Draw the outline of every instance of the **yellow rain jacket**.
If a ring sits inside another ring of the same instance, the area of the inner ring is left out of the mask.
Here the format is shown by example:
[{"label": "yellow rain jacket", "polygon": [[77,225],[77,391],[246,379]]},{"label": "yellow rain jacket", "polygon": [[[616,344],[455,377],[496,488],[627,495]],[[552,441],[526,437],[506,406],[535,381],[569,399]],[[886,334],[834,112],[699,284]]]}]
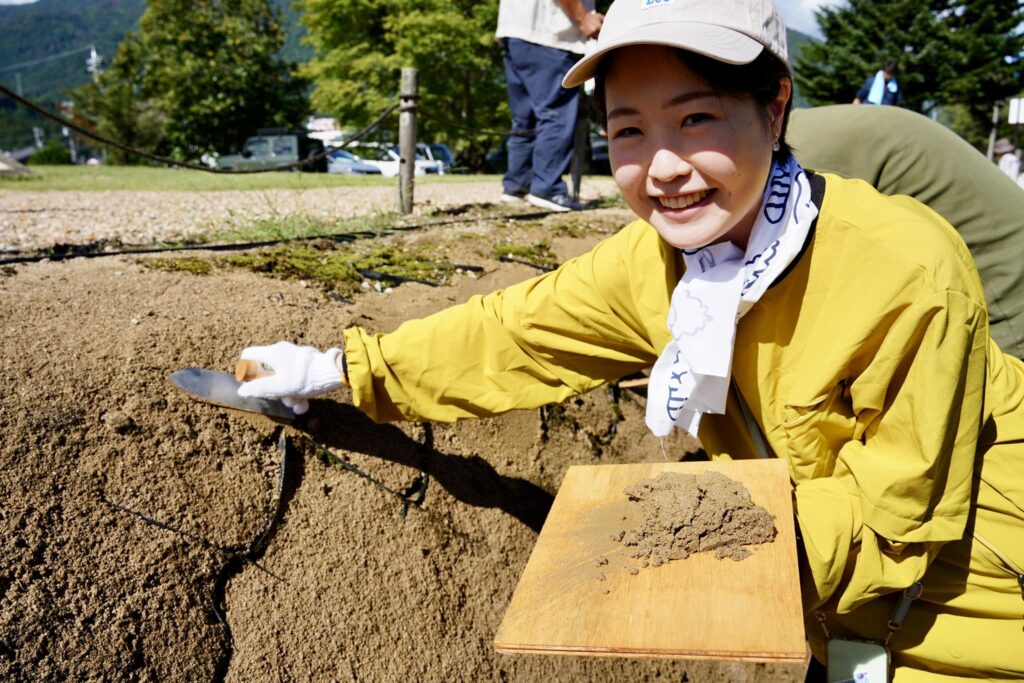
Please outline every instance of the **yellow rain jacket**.
[{"label": "yellow rain jacket", "polygon": [[[804,252],[739,323],[733,364],[734,386],[725,415],[704,417],[698,437],[713,457],[754,457],[755,449],[734,392],[741,392],[773,453],[789,462],[804,551],[802,559],[808,638],[817,657],[824,662],[824,635],[813,614],[822,613],[832,634],[880,640],[899,592],[920,578],[925,588],[891,643],[897,683],[968,677],[1024,680],[1024,363],[1004,354],[989,338],[984,294],[970,255],[957,233],[934,212],[907,197],[884,197],[866,183],[830,175],[810,175],[820,213]],[[555,271],[375,336],[355,327],[345,331],[346,355],[355,404],[377,421],[402,419],[448,421],[557,402],[653,364],[669,337],[666,321],[671,294],[682,273],[682,261],[648,224],[638,221]]]}]

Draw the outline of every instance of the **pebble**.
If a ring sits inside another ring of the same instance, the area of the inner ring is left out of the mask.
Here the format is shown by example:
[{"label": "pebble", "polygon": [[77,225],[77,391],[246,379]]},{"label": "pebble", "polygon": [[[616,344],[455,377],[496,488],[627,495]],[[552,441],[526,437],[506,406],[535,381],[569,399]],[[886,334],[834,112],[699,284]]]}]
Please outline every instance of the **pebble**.
[{"label": "pebble", "polygon": [[[70,191],[48,192],[9,189],[0,183],[0,244],[6,249],[32,251],[56,244],[86,244],[91,242],[120,240],[124,245],[150,245],[154,243],[182,241],[226,229],[241,228],[261,219],[294,216],[318,216],[328,220],[369,216],[375,212],[396,210],[395,185],[340,187],[295,190],[289,189],[239,191]],[[415,202],[423,211],[494,202],[500,193],[500,184],[489,179],[475,182],[417,184]],[[589,177],[584,179],[584,192],[592,197],[615,192],[612,178]]]}]

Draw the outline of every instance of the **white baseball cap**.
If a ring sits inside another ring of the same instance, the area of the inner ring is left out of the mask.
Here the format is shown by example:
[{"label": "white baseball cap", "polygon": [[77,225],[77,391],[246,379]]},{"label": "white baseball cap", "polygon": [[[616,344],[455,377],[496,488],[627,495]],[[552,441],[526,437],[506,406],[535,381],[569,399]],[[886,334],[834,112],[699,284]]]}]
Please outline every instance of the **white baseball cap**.
[{"label": "white baseball cap", "polygon": [[563,79],[563,87],[574,87],[593,77],[603,56],[615,49],[629,45],[654,44],[684,49],[730,64],[746,64],[752,62],[765,49],[788,65],[786,29],[771,0],[615,0],[607,13],[597,40],[596,51],[585,56],[572,67]]}]

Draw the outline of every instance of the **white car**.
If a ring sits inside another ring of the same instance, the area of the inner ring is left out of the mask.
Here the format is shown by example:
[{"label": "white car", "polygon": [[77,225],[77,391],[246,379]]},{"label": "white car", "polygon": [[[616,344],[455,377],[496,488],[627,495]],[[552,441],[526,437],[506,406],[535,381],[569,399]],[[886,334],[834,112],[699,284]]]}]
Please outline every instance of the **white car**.
[{"label": "white car", "polygon": [[[396,145],[387,145],[376,143],[364,143],[347,146],[347,149],[360,158],[363,162],[378,167],[384,177],[395,177],[399,175],[400,155]],[[420,176],[428,174],[438,174],[443,172],[443,162],[434,161],[427,158],[418,151],[415,162],[415,175]]]},{"label": "white car", "polygon": [[372,175],[382,175],[381,170],[376,166],[368,163],[344,149],[337,149],[328,156],[328,173],[343,174]]}]

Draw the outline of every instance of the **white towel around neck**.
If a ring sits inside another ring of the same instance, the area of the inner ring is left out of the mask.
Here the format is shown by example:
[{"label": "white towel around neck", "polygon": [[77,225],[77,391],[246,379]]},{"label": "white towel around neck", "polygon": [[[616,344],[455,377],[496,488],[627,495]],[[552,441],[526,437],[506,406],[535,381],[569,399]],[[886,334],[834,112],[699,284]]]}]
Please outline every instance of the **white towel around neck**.
[{"label": "white towel around neck", "polygon": [[672,337],[654,365],[649,382],[646,423],[655,436],[666,436],[677,426],[696,436],[702,415],[706,413],[724,413],[731,372],[737,323],[801,251],[818,210],[812,201],[809,180],[796,159],[792,155],[784,162],[773,162],[758,215],[745,252],[729,241],[682,252],[686,271],[673,292],[667,321]]}]

